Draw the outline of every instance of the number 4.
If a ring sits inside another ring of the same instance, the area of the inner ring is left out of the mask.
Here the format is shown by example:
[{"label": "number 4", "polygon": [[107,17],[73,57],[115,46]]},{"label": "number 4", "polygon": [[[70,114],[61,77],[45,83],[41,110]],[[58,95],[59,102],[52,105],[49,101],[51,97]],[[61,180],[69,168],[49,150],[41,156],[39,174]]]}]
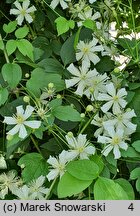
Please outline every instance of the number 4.
[{"label": "number 4", "polygon": [[128,208],[129,209],[132,211],[134,210],[133,203],[131,203]]}]

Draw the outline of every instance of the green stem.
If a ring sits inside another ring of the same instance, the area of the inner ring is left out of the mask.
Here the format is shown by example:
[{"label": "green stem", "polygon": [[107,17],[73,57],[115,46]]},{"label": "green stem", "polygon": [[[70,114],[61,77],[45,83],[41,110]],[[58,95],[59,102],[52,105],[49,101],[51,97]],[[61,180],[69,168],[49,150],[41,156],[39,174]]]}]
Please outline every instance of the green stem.
[{"label": "green stem", "polygon": [[57,178],[57,176],[53,181],[51,185],[47,194],[46,194],[45,198],[46,200],[49,196],[51,191],[52,190]]},{"label": "green stem", "polygon": [[[7,63],[10,63],[8,55],[5,47],[5,44],[3,48],[4,55]],[[3,40],[1,34],[0,34],[0,41],[2,41],[3,42]],[[4,43],[3,43],[4,44]]]},{"label": "green stem", "polygon": [[30,136],[32,141],[38,152],[43,156],[41,151],[38,146],[35,140],[31,134]]},{"label": "green stem", "polygon": [[2,11],[1,9],[0,12],[9,22],[11,21]]},{"label": "green stem", "polygon": [[58,16],[61,17],[61,15],[52,8],[46,1],[42,0],[54,13]]},{"label": "green stem", "polygon": [[98,110],[91,116],[91,117],[87,122],[82,129],[79,134],[82,134],[88,126],[93,119],[96,114],[97,114]]}]

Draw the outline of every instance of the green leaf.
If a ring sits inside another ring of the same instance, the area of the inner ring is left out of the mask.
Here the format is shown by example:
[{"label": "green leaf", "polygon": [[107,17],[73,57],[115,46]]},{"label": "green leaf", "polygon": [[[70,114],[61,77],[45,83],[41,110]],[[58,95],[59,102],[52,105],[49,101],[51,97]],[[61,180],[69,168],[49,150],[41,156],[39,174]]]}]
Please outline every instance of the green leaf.
[{"label": "green leaf", "polygon": [[66,169],[70,175],[71,174],[74,177],[81,180],[92,180],[97,178],[99,174],[99,168],[96,163],[95,163],[92,161],[88,160],[84,159],[86,160],[71,161],[66,167]]},{"label": "green leaf", "polygon": [[22,72],[21,67],[17,64],[7,63],[3,65],[2,70],[2,74],[5,81],[7,81],[7,82],[9,85],[11,89],[15,88],[21,79],[22,77]]},{"label": "green leaf", "polygon": [[72,107],[70,106],[59,106],[55,108],[52,112],[53,115],[57,118],[63,121],[70,121],[68,120],[73,121],[81,121],[80,113]]},{"label": "green leaf", "polygon": [[58,193],[58,197],[61,198],[67,197],[78,194],[79,193],[86,189],[92,182],[91,180],[86,181],[82,180],[80,180],[74,177],[67,172],[61,177],[61,178],[58,184],[58,189],[57,187]]},{"label": "green leaf", "polygon": [[140,191],[140,178],[138,178],[136,182],[136,188],[139,193]]},{"label": "green leaf", "polygon": [[12,40],[8,40],[6,44],[6,48],[8,55],[8,56],[12,54],[16,49],[17,48],[17,44],[16,40],[10,39]]},{"label": "green leaf", "polygon": [[8,35],[8,33],[12,33],[14,30],[15,32],[15,30],[17,26],[17,21],[12,21],[7,24],[5,24],[3,25],[3,29]]},{"label": "green leaf", "polygon": [[46,58],[44,59],[38,63],[39,66],[43,68],[46,72],[53,73],[57,73],[62,74],[63,70],[63,67],[59,61],[55,59],[50,58]]},{"label": "green leaf", "polygon": [[130,175],[130,179],[133,179],[131,180],[135,179],[140,178],[140,167],[139,167],[135,168],[135,169],[131,171]]},{"label": "green leaf", "polygon": [[18,164],[20,166],[24,166],[24,169],[22,171],[22,176],[23,180],[27,183],[33,180],[34,179],[35,179],[42,175],[45,176],[48,174],[48,167],[47,163],[45,159],[43,159],[41,155],[37,153],[29,153],[23,156],[19,159]]},{"label": "green leaf", "polygon": [[137,158],[139,158],[140,156],[140,154],[136,151],[135,150],[133,147],[127,147],[129,148],[125,151],[126,150],[121,150],[121,155],[124,157]]},{"label": "green leaf", "polygon": [[90,157],[90,161],[91,160],[98,165],[99,169],[99,173],[101,173],[104,167],[104,163],[101,157],[102,156],[94,155]]},{"label": "green leaf", "polygon": [[24,39],[21,39],[17,41],[17,47],[19,50],[24,56],[28,56],[32,61],[34,60],[33,51],[33,46],[32,45],[28,40]]},{"label": "green leaf", "polygon": [[95,200],[127,200],[129,199],[126,192],[123,189],[119,184],[114,182],[113,180],[102,177],[101,177],[95,182],[94,187],[94,196]]},{"label": "green leaf", "polygon": [[94,21],[90,19],[86,19],[83,23],[83,27],[84,25],[85,27],[95,31],[96,29],[97,31],[97,27],[95,21]]},{"label": "green leaf", "polygon": [[7,89],[5,88],[0,88],[0,106],[4,104],[7,100],[8,98],[8,94],[9,94]]},{"label": "green leaf", "polygon": [[15,32],[15,36],[19,39],[26,37],[29,32],[29,28],[26,26],[18,28]]},{"label": "green leaf", "polygon": [[53,74],[49,73],[51,74],[46,73],[43,69],[39,68],[38,68],[32,71],[32,73],[31,78],[27,81],[26,86],[29,91],[38,97],[39,97],[41,93],[40,90],[41,89],[43,90],[50,82],[53,83],[54,83],[54,88],[57,90],[55,91],[60,91],[64,89],[65,88],[65,84],[63,80],[62,80],[60,75],[56,74]]},{"label": "green leaf", "polygon": [[135,196],[134,191],[132,185],[129,183],[130,182],[125,179],[121,178],[117,179],[114,181],[119,184],[124,190],[126,192],[129,199],[130,200],[134,200],[135,198]]},{"label": "green leaf", "polygon": [[55,108],[61,105],[62,103],[62,99],[61,98],[58,98],[54,99],[48,103],[50,108],[54,109]]},{"label": "green leaf", "polygon": [[75,22],[72,20],[67,20],[66,18],[62,17],[58,17],[55,21],[57,28],[58,36],[62,34],[67,32],[70,28],[73,29],[75,25]]},{"label": "green leaf", "polygon": [[68,38],[62,46],[61,50],[60,51],[60,55],[63,62],[65,66],[68,64],[69,64],[76,61],[74,46],[75,35],[72,35],[72,36]]},{"label": "green leaf", "polygon": [[138,153],[139,151],[140,153],[140,140],[138,140],[134,142],[133,141],[132,145]]}]

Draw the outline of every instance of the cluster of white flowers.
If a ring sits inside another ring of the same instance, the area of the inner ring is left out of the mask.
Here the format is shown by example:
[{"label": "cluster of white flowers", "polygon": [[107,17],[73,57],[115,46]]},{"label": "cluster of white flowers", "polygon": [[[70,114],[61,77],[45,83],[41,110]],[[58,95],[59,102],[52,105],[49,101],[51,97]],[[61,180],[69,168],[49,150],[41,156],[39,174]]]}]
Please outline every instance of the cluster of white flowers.
[{"label": "cluster of white flowers", "polygon": [[70,149],[66,151],[64,150],[59,154],[58,158],[57,158],[50,156],[48,160],[47,161],[51,166],[52,168],[48,174],[47,177],[49,181],[54,179],[60,176],[60,179],[66,170],[66,165],[71,161],[75,159],[89,159],[89,156],[93,155],[95,152],[95,147],[86,139],[86,135],[80,133],[76,139],[70,131],[66,136],[66,140],[68,144],[69,148]]},{"label": "cluster of white flowers", "polygon": [[47,187],[46,189],[44,185],[46,178],[45,176],[40,176],[36,179],[32,181],[28,184],[23,184],[23,181],[19,178],[16,176],[16,172],[12,171],[10,171],[6,174],[7,173],[2,173],[0,176],[0,197],[1,199],[5,199],[5,196],[9,194],[9,192],[10,192],[15,195],[18,200],[42,200],[46,198],[44,197],[48,194],[49,190]]}]

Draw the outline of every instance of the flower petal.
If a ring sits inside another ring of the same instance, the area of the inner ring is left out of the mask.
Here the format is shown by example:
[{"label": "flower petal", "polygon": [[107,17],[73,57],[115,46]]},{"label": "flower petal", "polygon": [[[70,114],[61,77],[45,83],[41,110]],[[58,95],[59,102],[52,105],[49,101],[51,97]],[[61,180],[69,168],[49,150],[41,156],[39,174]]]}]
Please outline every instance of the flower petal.
[{"label": "flower petal", "polygon": [[31,128],[35,129],[40,127],[41,125],[41,121],[34,120],[32,121],[25,121],[24,124],[25,125]]},{"label": "flower petal", "polygon": [[20,130],[20,125],[17,125],[6,134],[15,135],[17,132],[18,134],[19,128]]},{"label": "flower petal", "polygon": [[31,116],[33,111],[34,111],[34,107],[30,106],[31,105],[27,105],[24,115],[24,118],[25,120]]},{"label": "flower petal", "polygon": [[4,117],[4,119],[3,123],[5,123],[11,125],[16,124],[17,123],[16,118],[12,117]]},{"label": "flower petal", "polygon": [[101,110],[105,113],[110,109],[113,103],[113,101],[108,101],[108,102],[104,104],[101,108]]},{"label": "flower petal", "polygon": [[47,177],[48,181],[55,179],[59,174],[59,170],[57,169],[52,169],[48,174],[46,177]]},{"label": "flower petal", "polygon": [[118,145],[115,145],[113,149],[113,153],[115,157],[115,159],[117,159],[121,157],[120,151]]},{"label": "flower petal", "polygon": [[101,153],[105,156],[107,156],[113,148],[113,146],[109,144],[110,145],[108,145],[103,149]]},{"label": "flower petal", "polygon": [[19,137],[23,139],[27,136],[27,133],[26,129],[24,125],[20,125],[19,132]]}]

